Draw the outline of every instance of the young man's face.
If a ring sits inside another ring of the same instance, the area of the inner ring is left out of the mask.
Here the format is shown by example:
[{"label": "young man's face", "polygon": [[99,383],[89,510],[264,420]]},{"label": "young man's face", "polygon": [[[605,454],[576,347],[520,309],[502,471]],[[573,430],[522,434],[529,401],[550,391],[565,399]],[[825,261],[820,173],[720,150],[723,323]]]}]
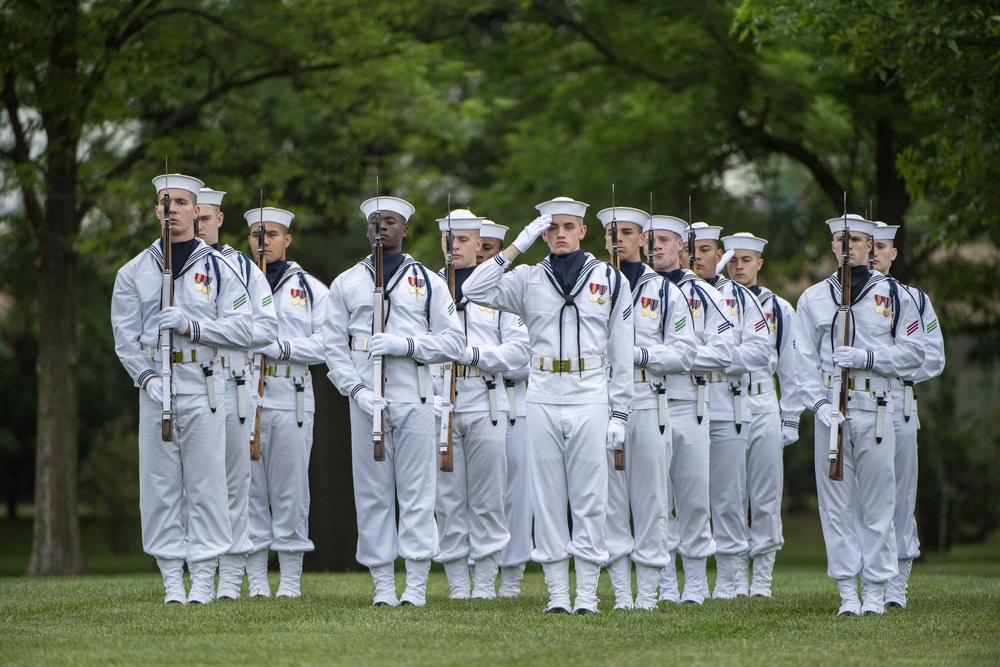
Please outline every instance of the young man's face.
[{"label": "young man's face", "polygon": [[484,237],[480,239],[482,241],[479,249],[476,254],[476,263],[480,264],[484,261],[498,254],[502,249],[502,243],[499,239],[493,238],[486,238]]},{"label": "young man's face", "polygon": [[709,280],[715,277],[717,265],[723,253],[716,240],[695,240],[695,263],[692,269],[698,276],[704,280]]},{"label": "young man's face", "polygon": [[177,188],[168,188],[158,193],[155,209],[156,214],[162,224],[164,217],[163,199],[166,192],[170,195],[170,210],[169,223],[172,242],[178,242],[194,238],[194,221],[199,212],[199,208],[197,204],[195,195],[185,190]]},{"label": "young man's face", "polygon": [[727,268],[730,278],[734,281],[744,286],[749,287],[757,284],[757,275],[763,264],[763,260],[760,253],[748,250],[737,250],[727,264]]},{"label": "young man's face", "polygon": [[[292,239],[286,227],[277,223],[265,221],[265,261],[269,264],[279,260],[285,260],[286,250]],[[257,257],[258,245],[257,225],[250,227],[249,242],[253,257]]]},{"label": "young man's face", "polygon": [[[872,245],[869,235],[859,232],[851,231],[849,239],[849,264],[852,266],[861,266],[867,264],[869,253]],[[842,259],[842,243],[843,231],[834,232],[831,247],[839,265]]]},{"label": "young man's face", "polygon": [[682,246],[682,241],[681,237],[672,231],[664,230],[655,230],[653,232],[654,247],[653,252],[653,266],[656,271],[661,272],[671,271],[679,268],[679,259]]},{"label": "young man's face", "polygon": [[883,275],[887,275],[891,269],[891,265],[898,255],[898,251],[894,246],[894,241],[888,240],[876,240],[874,243],[874,269]]},{"label": "young man's face", "polygon": [[[646,235],[642,233],[641,227],[632,222],[617,222],[619,257],[620,261],[641,261],[640,248],[645,243]],[[612,253],[612,237],[610,225],[605,228],[605,243],[608,254]]]},{"label": "young man's face", "polygon": [[208,204],[199,204],[198,225],[198,236],[207,244],[212,245],[219,242],[219,231],[223,223],[224,215],[221,211],[219,206]]},{"label": "young man's face", "polygon": [[[408,235],[408,228],[405,220],[397,213],[390,211],[381,211],[380,220],[380,234],[384,253],[394,253],[401,251],[402,240]],[[375,222],[377,214],[373,213],[368,219],[367,234],[370,245],[375,243]]]},{"label": "young man's face", "polygon": [[[454,267],[458,269],[476,266],[477,253],[481,246],[481,241],[478,230],[452,230],[452,252]],[[447,254],[447,232],[442,232],[441,244],[443,253]]]},{"label": "young man's face", "polygon": [[583,223],[583,219],[579,217],[561,214],[553,215],[553,221],[551,227],[542,233],[542,238],[548,245],[551,253],[562,256],[579,250],[587,228]]}]

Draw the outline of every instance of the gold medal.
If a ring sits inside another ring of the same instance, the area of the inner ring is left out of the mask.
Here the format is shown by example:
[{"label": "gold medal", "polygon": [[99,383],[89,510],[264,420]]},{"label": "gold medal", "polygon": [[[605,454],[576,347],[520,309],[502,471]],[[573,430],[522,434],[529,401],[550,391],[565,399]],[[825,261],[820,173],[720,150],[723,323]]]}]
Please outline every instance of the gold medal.
[{"label": "gold medal", "polygon": [[291,300],[292,305],[298,306],[300,302],[299,298],[297,297],[293,297]]},{"label": "gold medal", "polygon": [[884,309],[882,305],[877,305],[875,308],[875,312],[878,314],[882,314],[884,311]]},{"label": "gold medal", "polygon": [[599,297],[597,301],[598,303],[598,304],[602,305],[605,303],[605,299],[602,295],[602,297]]},{"label": "gold medal", "polygon": [[650,313],[649,317],[654,320],[657,319],[657,313],[654,311]]},{"label": "gold medal", "polygon": [[641,316],[647,317],[648,315],[649,317],[649,312],[647,309],[643,309],[642,311],[641,309]]},{"label": "gold medal", "polygon": [[417,293],[417,289],[413,286],[411,285],[408,290],[410,294],[415,294]]},{"label": "gold medal", "polygon": [[735,308],[730,308],[730,315],[736,316],[735,315],[737,314],[737,309]]},{"label": "gold medal", "polygon": [[597,297],[596,294],[591,294],[590,296],[590,300],[591,302],[595,302],[597,301]]},{"label": "gold medal", "polygon": [[776,330],[776,326],[775,324],[771,324],[770,326],[770,330],[773,332],[777,331]]},{"label": "gold medal", "polygon": [[700,310],[696,309],[694,309],[691,311],[692,317],[696,318],[700,316]]},{"label": "gold medal", "polygon": [[888,309],[884,309],[883,311],[883,315],[886,317],[890,317],[891,315],[890,310]]},{"label": "gold medal", "polygon": [[423,288],[418,288],[417,293],[420,295],[424,295],[426,292],[427,291]]}]

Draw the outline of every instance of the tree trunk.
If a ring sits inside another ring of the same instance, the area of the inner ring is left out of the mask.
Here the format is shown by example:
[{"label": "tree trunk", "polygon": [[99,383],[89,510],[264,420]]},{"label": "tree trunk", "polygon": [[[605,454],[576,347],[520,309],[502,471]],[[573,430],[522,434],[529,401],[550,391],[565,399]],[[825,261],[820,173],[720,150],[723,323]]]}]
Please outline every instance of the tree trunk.
[{"label": "tree trunk", "polygon": [[73,575],[86,573],[86,568],[82,554],[77,506],[78,449],[78,395],[77,376],[78,358],[75,308],[77,255],[75,241],[78,226],[76,206],[77,166],[74,152],[51,150],[47,180],[47,207],[39,230],[36,268],[39,324],[38,375],[38,413],[34,526],[32,548],[27,575]]},{"label": "tree trunk", "polygon": [[[889,121],[880,118],[876,122],[875,134],[876,196],[876,208],[871,217],[891,225],[902,225],[904,216],[910,206],[911,201],[903,179],[899,173],[896,164],[900,149],[897,135]],[[900,252],[891,269],[891,274],[906,283],[909,276],[909,265],[905,251],[905,228],[901,226],[896,235],[895,246],[900,248]]]}]

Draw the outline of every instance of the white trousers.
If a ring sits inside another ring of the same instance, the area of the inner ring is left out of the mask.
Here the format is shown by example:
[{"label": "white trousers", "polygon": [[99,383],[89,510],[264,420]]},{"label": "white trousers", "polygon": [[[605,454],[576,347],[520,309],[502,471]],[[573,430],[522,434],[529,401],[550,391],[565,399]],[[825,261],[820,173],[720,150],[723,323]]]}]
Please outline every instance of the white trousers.
[{"label": "white trousers", "polygon": [[[586,561],[598,564],[606,562],[608,557],[604,536],[608,492],[606,434],[610,416],[606,404],[560,405],[531,403],[527,405],[529,459],[532,465],[531,482],[531,499],[535,525],[535,547],[532,553],[532,560],[542,563],[552,563],[565,560],[571,555]],[[567,521],[567,502],[572,519],[572,536]]]},{"label": "white trousers", "polygon": [[233,542],[229,554],[244,554],[252,551],[252,545],[249,534],[249,501],[251,478],[249,443],[254,426],[255,405],[252,396],[255,392],[252,381],[248,373],[246,388],[246,418],[244,423],[240,423],[238,412],[238,401],[236,384],[227,377],[226,389],[224,401],[226,405],[226,469],[229,517]]},{"label": "white trousers", "polygon": [[527,419],[524,415],[516,418],[514,426],[508,423],[505,441],[507,480],[504,496],[504,511],[510,538],[500,555],[499,562],[500,567],[509,567],[523,564],[530,560],[532,548],[532,517],[530,501],[530,465],[528,459],[526,427]]},{"label": "white trousers", "polygon": [[895,420],[896,449],[894,462],[896,489],[894,524],[896,533],[897,559],[913,559],[920,556],[920,547],[915,516],[918,470],[918,454],[916,420],[915,415],[909,423],[904,422],[901,414]]},{"label": "white trousers", "polygon": [[712,536],[710,520],[709,473],[710,442],[709,435],[709,420],[706,415],[701,425],[696,422],[696,401],[669,401],[672,442],[672,455],[670,465],[670,479],[675,515],[668,530],[669,549],[689,558],[699,559],[711,556],[716,552],[716,544]]},{"label": "white trousers", "polygon": [[264,407],[261,412],[261,459],[251,463],[250,518],[250,537],[255,551],[269,548],[274,551],[289,552],[313,551],[314,546],[308,535],[308,522],[310,499],[308,469],[313,437],[314,412],[305,411],[303,425],[299,427],[296,418],[296,411]]},{"label": "white trousers", "polygon": [[177,394],[173,400],[173,440],[164,443],[161,436],[161,404],[152,400],[145,391],[139,391],[139,473],[140,513],[144,551],[159,559],[184,559],[195,562],[217,557],[228,552],[232,546],[232,535],[229,521],[225,461],[225,406],[221,405],[212,414],[205,394]]},{"label": "white trousers", "polygon": [[749,556],[754,559],[759,554],[779,550],[783,544],[781,509],[783,486],[783,468],[780,413],[776,412],[758,413],[754,412],[749,427],[748,449],[746,461],[746,496],[744,506],[750,518],[749,537]]},{"label": "white trousers", "polygon": [[440,562],[448,562],[461,558],[477,560],[498,552],[506,546],[510,538],[504,513],[504,493],[507,481],[505,444],[508,413],[501,411],[496,425],[492,424],[489,411],[454,412],[452,422],[454,463],[452,472],[437,471],[437,490],[435,511],[439,535],[439,550],[435,559]]},{"label": "white trousers", "polygon": [[853,410],[847,423],[843,451],[843,478],[840,482],[829,479],[828,449],[830,428],[815,420],[815,466],[819,509],[828,561],[828,576],[836,580],[849,579],[860,574],[863,580],[875,583],[888,581],[898,573],[895,534],[893,523],[895,507],[895,435],[891,425],[892,413],[886,414],[886,426],[881,444],[875,442],[876,412]]},{"label": "white trousers", "polygon": [[629,556],[633,562],[652,567],[662,567],[668,564],[668,525],[669,471],[671,455],[669,415],[663,435],[659,432],[657,408],[632,411],[629,417],[625,448],[625,471],[614,470],[612,451],[608,453],[608,510],[605,531],[605,540],[609,555],[608,561],[613,562],[624,556]]},{"label": "white trousers", "polygon": [[[411,560],[428,560],[437,555],[439,542],[434,514],[438,464],[437,435],[432,403],[392,403],[384,409],[384,441],[385,461],[374,461],[372,439],[372,417],[350,401],[354,492],[359,534],[356,560],[369,568],[390,564],[399,556]],[[397,497],[399,518],[397,527]]]},{"label": "white trousers", "polygon": [[747,553],[749,549],[749,528],[747,521],[744,500],[746,496],[747,455],[749,424],[744,422],[738,434],[733,420],[712,420],[710,427],[710,493],[713,536],[717,554],[732,555]]}]

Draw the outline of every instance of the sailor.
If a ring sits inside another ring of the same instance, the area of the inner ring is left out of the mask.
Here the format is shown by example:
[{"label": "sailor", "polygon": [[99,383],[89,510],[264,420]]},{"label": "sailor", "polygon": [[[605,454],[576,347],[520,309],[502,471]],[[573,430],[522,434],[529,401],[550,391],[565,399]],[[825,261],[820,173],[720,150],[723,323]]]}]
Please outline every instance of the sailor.
[{"label": "sailor", "polygon": [[263,356],[265,387],[260,420],[260,460],[251,462],[250,535],[254,550],[246,560],[250,596],[269,597],[271,593],[267,577],[268,550],[277,552],[280,574],[277,597],[299,597],[304,553],[315,548],[307,533],[310,497],[308,470],[312,444],[315,407],[309,366],[323,362],[323,322],[327,287],[285,256],[293,237],[289,232],[294,213],[279,208],[265,207],[248,210],[244,215],[249,228],[249,242],[252,254],[256,255],[259,247],[257,230],[263,218],[266,231],[264,242],[266,273],[278,319],[278,338],[257,351]]},{"label": "sailor", "polygon": [[[325,321],[325,353],[331,382],[343,394],[350,397],[353,477],[359,536],[356,559],[371,571],[375,586],[374,606],[426,605],[426,583],[432,558],[438,554],[439,543],[434,514],[438,464],[433,395],[426,366],[460,358],[465,350],[465,338],[447,284],[434,272],[401,251],[414,207],[400,198],[383,196],[367,200],[360,205],[366,221],[368,239],[374,246],[377,228],[381,243],[385,312],[385,333],[373,334],[374,318],[375,264],[371,255],[333,280]],[[373,416],[376,408],[384,410],[384,461],[375,461],[373,454]],[[382,400],[375,397],[374,355],[385,358],[385,392]],[[406,589],[397,599],[394,576],[394,560],[401,556],[406,562]]]},{"label": "sailor", "polygon": [[[499,561],[501,583],[497,595],[501,597],[515,597],[519,595],[526,564],[530,559],[533,546],[529,480],[530,468],[527,458],[526,427],[528,363],[522,367],[509,370],[503,374],[504,386],[510,408],[505,444],[507,479],[504,495],[504,509],[510,540],[501,553]],[[504,248],[503,244],[508,227],[485,219],[480,229],[481,246],[476,255],[477,265],[493,257]],[[519,325],[523,327],[523,322],[518,318]]]},{"label": "sailor", "polygon": [[[233,541],[228,512],[225,439],[226,405],[222,400],[226,382],[219,349],[245,349],[252,344],[252,310],[246,286],[223,257],[195,236],[194,225],[198,212],[197,197],[203,182],[182,174],[164,174],[153,179],[157,200],[155,211],[163,224],[165,195],[169,195],[169,233],[172,276],[165,276],[162,240],[154,243],[120,269],[116,277],[111,307],[116,353],[139,389],[139,429],[140,511],[144,552],[155,557],[163,578],[166,603],[210,603],[214,595],[214,575],[219,557],[233,550]],[[160,336],[168,336],[172,331],[171,372],[166,377]],[[172,280],[173,297],[170,306],[161,309],[161,287]],[[160,428],[165,407],[173,412],[169,430]],[[191,576],[190,594],[185,591],[183,573],[185,559]],[[164,406],[164,391],[172,400]]]},{"label": "sailor", "polygon": [[[795,375],[794,334],[794,310],[789,303],[758,283],[758,274],[764,262],[762,255],[767,240],[744,232],[721,238],[727,253],[734,253],[726,266],[732,281],[749,289],[757,298],[764,312],[771,341],[769,362],[765,370],[749,374],[747,389],[752,416],[749,426],[746,468],[746,494],[743,501],[744,507],[749,516],[749,556],[752,561],[752,582],[747,590],[748,581],[742,574],[737,581],[737,594],[771,597],[771,579],[776,553],[783,544],[781,509],[783,482],[782,448],[798,440],[799,416],[803,408],[798,394]],[[780,405],[775,389],[774,375],[778,378],[781,396]]]},{"label": "sailor", "polygon": [[[530,354],[526,329],[516,315],[469,303],[463,293],[462,286],[476,267],[476,253],[480,244],[479,232],[484,219],[465,209],[457,209],[438,221],[445,256],[451,255],[454,274],[454,299],[466,338],[466,346],[462,355],[449,370],[442,364],[435,376],[443,381],[454,377],[456,403],[447,405],[442,415],[441,433],[446,437],[450,412],[453,443],[453,470],[438,472],[436,510],[440,549],[435,560],[444,564],[452,599],[470,598],[469,561],[473,569],[471,598],[491,599],[496,597],[495,583],[498,572],[500,553],[510,539],[504,512],[504,495],[507,475],[505,445],[510,407],[504,385],[504,375],[514,368],[526,368]],[[450,389],[443,386],[439,393],[448,404]],[[447,267],[438,274],[447,281]]]},{"label": "sailor", "polygon": [[913,562],[920,554],[915,514],[918,464],[917,447],[917,432],[920,427],[914,385],[937,376],[943,371],[945,362],[944,342],[934,309],[929,298],[919,287],[910,287],[896,281],[890,274],[892,263],[899,254],[894,239],[899,226],[877,222],[873,232],[874,254],[874,269],[894,281],[897,300],[902,289],[908,292],[917,303],[925,334],[925,359],[918,371],[910,376],[896,378],[892,385],[893,415],[893,426],[896,438],[896,446],[894,464],[896,488],[894,523],[896,540],[898,575],[889,581],[885,595],[885,606],[905,608],[907,601],[907,585]]},{"label": "sailor", "polygon": [[[715,553],[716,545],[711,533],[709,487],[709,396],[707,378],[709,372],[727,367],[731,362],[733,353],[732,324],[724,314],[722,295],[691,271],[680,267],[680,256],[688,226],[686,222],[673,216],[652,215],[651,222],[653,238],[653,266],[658,273],[680,288],[688,304],[688,312],[698,345],[694,366],[690,372],[668,375],[665,382],[671,423],[672,454],[670,468],[670,498],[674,511],[668,533],[670,547],[669,562],[661,571],[659,600],[701,604],[708,595],[706,559]],[[685,578],[683,599],[678,589],[674,554],[681,553]]]},{"label": "sailor", "polygon": [[[669,471],[671,456],[671,423],[668,412],[665,377],[690,371],[697,351],[697,344],[686,300],[678,287],[641,261],[641,249],[645,247],[650,229],[650,215],[638,208],[614,207],[601,210],[596,216],[604,224],[606,245],[630,284],[635,340],[633,351],[634,377],[632,408],[627,428],[624,470],[616,470],[609,451],[608,508],[605,536],[609,557],[606,566],[615,594],[615,609],[656,610],[660,570],[671,562],[668,543]],[[637,594],[633,602],[631,564],[635,562]]]},{"label": "sailor", "polygon": [[[579,249],[586,230],[584,216],[588,205],[563,196],[537,205],[540,215],[527,225],[512,244],[473,272],[464,285],[465,296],[473,303],[518,314],[527,326],[532,351],[528,392],[528,448],[532,463],[531,494],[535,524],[533,560],[541,563],[550,597],[546,613],[570,613],[569,556],[575,556],[577,589],[573,614],[597,614],[597,586],[601,564],[607,561],[604,533],[607,504],[607,451],[623,448],[633,388],[631,350],[634,342],[628,284],[617,269]],[[504,275],[511,262],[541,235],[552,253],[538,265],[523,265]],[[567,520],[567,502],[572,516],[572,535]]]},{"label": "sailor", "polygon": [[249,496],[251,479],[249,449],[254,426],[257,381],[252,360],[252,350],[269,344],[278,338],[278,324],[270,288],[264,275],[251,259],[231,246],[219,244],[219,231],[225,219],[221,207],[225,192],[204,187],[199,190],[198,236],[208,245],[221,253],[239,275],[247,288],[253,308],[253,339],[251,347],[243,350],[227,350],[221,356],[226,389],[223,399],[226,404],[226,468],[230,523],[233,536],[233,545],[229,552],[220,557],[217,598],[236,599],[240,597],[246,557],[253,550],[249,535]]},{"label": "sailor", "polygon": [[[893,300],[892,281],[866,267],[874,225],[858,215],[848,215],[826,221],[833,236],[832,251],[841,260],[843,234],[847,234],[849,247],[850,303],[841,314],[841,282],[837,273],[806,290],[798,300],[795,332],[798,383],[804,405],[811,405],[815,415],[815,465],[819,509],[828,559],[828,576],[837,581],[842,603],[838,615],[883,614],[886,583],[898,574],[893,520],[895,501],[895,434],[890,421],[896,408],[891,393],[892,379],[915,374],[924,358],[924,330],[916,303],[908,293],[900,293],[898,301]],[[831,433],[843,424],[843,480],[830,479]],[[848,369],[848,416],[839,411],[840,396],[833,389],[841,377],[841,369]],[[861,576],[863,605],[858,596],[857,575]],[[845,345],[844,325],[848,325],[847,338],[852,344]]]}]

